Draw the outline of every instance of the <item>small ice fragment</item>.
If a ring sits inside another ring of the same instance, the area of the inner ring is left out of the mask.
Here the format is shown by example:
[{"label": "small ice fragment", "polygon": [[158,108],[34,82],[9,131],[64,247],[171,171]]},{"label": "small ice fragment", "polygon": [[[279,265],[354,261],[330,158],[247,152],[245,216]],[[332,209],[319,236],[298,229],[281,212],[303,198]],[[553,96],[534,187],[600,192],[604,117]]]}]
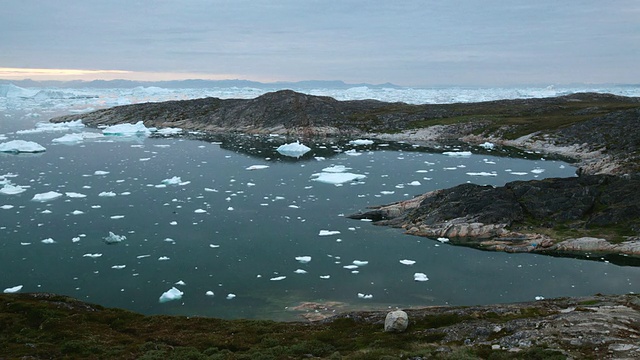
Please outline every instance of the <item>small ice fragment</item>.
[{"label": "small ice fragment", "polygon": [[152,255],[146,254],[145,255],[141,255],[135,257],[138,259],[140,259],[149,257]]},{"label": "small ice fragment", "polygon": [[41,240],[42,243],[47,244],[54,244],[55,242],[56,241],[51,238],[49,238]]},{"label": "small ice fragment", "polygon": [[72,213],[72,215],[79,215],[84,214],[84,212],[79,210],[74,210]]},{"label": "small ice fragment", "polygon": [[4,293],[15,293],[20,291],[23,287],[23,285],[19,285],[17,286],[16,286],[4,289],[3,292]]},{"label": "small ice fragment", "polygon": [[202,209],[197,209],[193,212],[196,213],[206,213],[206,210]]},{"label": "small ice fragment", "polygon": [[171,221],[169,224],[173,226],[176,226],[178,224],[177,221]]},{"label": "small ice fragment", "polygon": [[133,124],[128,123],[109,126],[102,130],[103,135],[112,136],[148,136],[152,131],[144,125],[142,121],[138,121],[137,123]]},{"label": "small ice fragment", "polygon": [[270,281],[280,281],[286,278],[286,276],[280,276],[276,277],[270,278]]},{"label": "small ice fragment", "polygon": [[337,185],[356,180],[360,180],[366,178],[366,175],[358,174],[343,172],[339,173],[325,172],[320,172],[322,173],[317,173],[310,175],[315,178],[311,179],[312,181],[316,181],[324,183]]},{"label": "small ice fragment", "polygon": [[121,219],[125,217],[124,215],[112,215],[114,216],[110,216],[110,218],[115,220],[116,219]]},{"label": "small ice fragment", "polygon": [[372,294],[368,294],[358,293],[358,298],[365,299],[369,299],[373,298],[373,295]]},{"label": "small ice fragment", "polygon": [[116,196],[116,193],[114,192],[100,192],[98,195],[98,196],[103,197],[112,197]]},{"label": "small ice fragment", "polygon": [[174,176],[174,177],[162,180],[161,183],[167,185],[178,185],[183,182],[182,181],[180,177]]},{"label": "small ice fragment", "polygon": [[442,154],[444,155],[458,157],[464,157],[471,156],[472,154],[472,152],[468,151],[453,151],[449,152],[443,152]]},{"label": "small ice fragment", "polygon": [[497,173],[493,172],[467,172],[466,174],[470,176],[497,176]]},{"label": "small ice fragment", "polygon": [[544,300],[544,297],[542,296],[535,296],[535,300],[537,301]]},{"label": "small ice fragment", "polygon": [[106,244],[114,244],[119,243],[125,240],[126,240],[126,236],[122,235],[117,235],[110,231],[108,236],[104,237],[103,239]]},{"label": "small ice fragment", "polygon": [[98,170],[94,172],[94,175],[106,175],[110,173],[108,171],[104,171]]},{"label": "small ice fragment", "polygon": [[414,281],[423,282],[428,281],[428,278],[426,274],[422,273],[414,273]]},{"label": "small ice fragment", "polygon": [[321,279],[329,279],[330,277],[330,275],[323,275],[319,276]]},{"label": "small ice fragment", "polygon": [[236,296],[235,294],[231,293],[229,293],[226,297],[227,300],[230,300],[235,298]]},{"label": "small ice fragment", "polygon": [[46,202],[47,201],[53,200],[62,196],[63,194],[54,191],[50,191],[45,193],[40,193],[33,196],[32,201]]},{"label": "small ice fragment", "polygon": [[1,207],[0,205],[0,209],[8,210],[13,208],[15,206],[11,205],[2,205]]},{"label": "small ice fragment", "polygon": [[84,194],[72,192],[67,192],[64,194],[68,197],[73,198],[83,198],[87,196]]},{"label": "small ice fragment", "polygon": [[211,244],[208,246],[211,248],[219,248],[220,246],[221,245]]},{"label": "small ice fragment", "polygon": [[529,172],[536,174],[540,174],[544,172],[545,170],[546,169],[537,168],[532,170]]},{"label": "small ice fragment", "polygon": [[494,144],[490,142],[485,142],[479,145],[479,146],[484,148],[488,150],[493,149],[495,148],[495,144]]},{"label": "small ice fragment", "polygon": [[349,270],[357,269],[359,267],[356,265],[346,265],[342,267]]},{"label": "small ice fragment", "polygon": [[165,292],[160,296],[159,301],[161,303],[163,303],[174,300],[178,300],[182,298],[183,292],[174,287],[171,288],[171,289]]},{"label": "small ice fragment", "polygon": [[170,258],[166,256],[162,256],[158,258],[158,261],[165,261],[170,260]]},{"label": "small ice fragment", "polygon": [[438,237],[437,240],[438,241],[442,243],[450,242],[449,241],[449,239],[445,237]]},{"label": "small ice fragment", "polygon": [[110,268],[115,269],[123,269],[127,266],[125,265],[114,265]]},{"label": "small ice fragment", "polygon": [[311,256],[299,256],[294,258],[298,261],[301,263],[307,263],[311,261]]},{"label": "small ice fragment", "polygon": [[340,234],[340,231],[322,230],[321,229],[318,235],[321,236],[328,236]]},{"label": "small ice fragment", "polygon": [[413,260],[403,259],[404,260],[400,260],[399,262],[404,265],[412,265],[416,263],[417,262]]},{"label": "small ice fragment", "polygon": [[97,258],[102,256],[102,254],[100,253],[87,253],[82,256],[84,257]]},{"label": "small ice fragment", "polygon": [[204,294],[207,296],[212,296],[210,297],[214,296],[214,292],[212,291],[208,291]]},{"label": "small ice fragment", "polygon": [[247,166],[246,170],[258,170],[265,169],[269,167],[268,165],[252,165],[248,167]]},{"label": "small ice fragment", "polygon": [[180,280],[176,282],[175,285],[178,285],[185,286],[186,284],[184,281]]},{"label": "small ice fragment", "polygon": [[18,185],[14,185],[10,184],[6,183],[8,184],[4,184],[2,188],[0,188],[0,194],[10,195],[14,195],[19,194],[27,190],[26,187]]},{"label": "small ice fragment", "polygon": [[227,209],[228,211],[232,211],[235,209],[232,207],[228,207]]},{"label": "small ice fragment", "polygon": [[368,264],[368,261],[354,260],[352,263],[357,266],[359,267],[360,266],[364,266]]},{"label": "small ice fragment", "polygon": [[305,274],[308,272],[302,269],[298,269],[294,271],[294,273],[299,274]]},{"label": "small ice fragment", "polygon": [[419,186],[422,184],[418,181],[413,181],[410,183],[408,183],[408,185],[413,186]]}]

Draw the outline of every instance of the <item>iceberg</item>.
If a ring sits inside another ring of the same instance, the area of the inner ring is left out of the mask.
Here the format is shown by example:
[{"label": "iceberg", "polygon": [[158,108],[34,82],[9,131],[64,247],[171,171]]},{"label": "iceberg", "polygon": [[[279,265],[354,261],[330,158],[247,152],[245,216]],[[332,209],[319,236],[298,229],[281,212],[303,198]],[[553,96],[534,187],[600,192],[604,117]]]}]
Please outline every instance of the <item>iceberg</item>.
[{"label": "iceberg", "polygon": [[285,276],[280,276],[276,277],[270,278],[270,281],[280,281],[285,279],[287,277]]},{"label": "iceberg", "polygon": [[490,142],[485,142],[479,145],[479,146],[484,148],[488,150],[494,149],[496,145]]},{"label": "iceberg", "polygon": [[181,299],[184,293],[173,286],[172,288],[165,292],[160,296],[159,301],[160,303],[164,303],[170,301],[177,300]]},{"label": "iceberg", "polygon": [[416,263],[417,262],[413,260],[403,259],[404,260],[400,260],[399,262],[404,265],[412,265]]},{"label": "iceberg", "polygon": [[235,294],[231,293],[229,293],[226,297],[227,300],[230,300],[235,298],[236,296]]},{"label": "iceberg", "polygon": [[117,235],[112,232],[109,232],[109,235],[103,238],[103,239],[106,244],[114,244],[119,243],[125,240],[126,240],[126,236],[122,235]]},{"label": "iceberg", "polygon": [[305,274],[308,272],[302,269],[298,269],[294,271],[294,273],[299,274]]},{"label": "iceberg", "polygon": [[421,282],[423,282],[428,281],[428,278],[426,274],[422,273],[414,273],[414,281]]},{"label": "iceberg", "polygon": [[340,234],[340,231],[321,230],[320,230],[319,234],[317,235],[322,236],[328,236]]},{"label": "iceberg", "polygon": [[57,242],[55,240],[51,238],[46,238],[48,239],[44,239],[40,241],[44,244],[53,244]]},{"label": "iceberg", "polygon": [[467,157],[472,155],[472,152],[468,151],[453,151],[451,152],[443,152],[442,154],[444,155],[458,157]]},{"label": "iceberg", "polygon": [[10,195],[14,195],[19,194],[27,190],[26,189],[26,188],[22,186],[9,184],[5,184],[1,189],[0,187],[0,194]]},{"label": "iceberg", "polygon": [[27,134],[47,132],[57,132],[80,129],[85,127],[81,120],[74,121],[60,123],[56,123],[40,122],[35,125],[35,129],[21,130],[16,131],[17,134]]},{"label": "iceberg", "polygon": [[15,154],[20,153],[34,153],[43,152],[47,149],[35,142],[20,140],[13,140],[8,142],[0,143],[0,152],[15,153]]},{"label": "iceberg", "polygon": [[83,198],[87,196],[84,194],[72,192],[65,192],[66,196],[72,198]]},{"label": "iceberg", "polygon": [[209,291],[206,292],[205,295],[210,296],[214,296],[214,292],[209,290]]},{"label": "iceberg", "polygon": [[363,139],[355,139],[357,140],[352,140],[348,142],[350,143],[348,144],[357,146],[360,145],[370,145],[374,143],[374,141],[373,140]]},{"label": "iceberg", "polygon": [[62,196],[63,196],[63,194],[53,191],[48,191],[50,192],[36,194],[32,199],[32,201],[36,201],[43,202],[53,200]]},{"label": "iceberg", "polygon": [[110,126],[102,130],[102,133],[107,136],[147,136],[151,134],[151,130],[144,126],[143,121],[139,121],[134,124],[119,124]]},{"label": "iceberg", "polygon": [[336,165],[322,169],[322,172],[327,173],[342,173],[348,171],[346,170],[351,170],[351,168],[346,167],[343,165]]},{"label": "iceberg", "polygon": [[294,258],[298,261],[301,263],[307,263],[311,261],[311,256],[299,256]]},{"label": "iceberg", "polygon": [[294,142],[296,143],[291,143],[282,145],[277,148],[276,151],[281,154],[286,156],[299,158],[312,149],[302,144],[298,141]]},{"label": "iceberg", "polygon": [[182,133],[183,130],[180,128],[169,127],[167,128],[162,128],[157,130],[156,133],[157,134],[163,135],[165,136],[176,135]]},{"label": "iceberg", "polygon": [[16,286],[4,289],[3,292],[4,293],[15,293],[20,291],[23,287],[23,285],[19,285],[17,286]]},{"label": "iceberg", "polygon": [[364,266],[368,264],[368,261],[366,261],[354,260],[352,263],[357,266],[360,267],[360,266]]},{"label": "iceberg", "polygon": [[470,176],[497,176],[497,173],[493,172],[467,172],[466,174]]},{"label": "iceberg", "polygon": [[247,166],[246,170],[258,170],[265,169],[269,167],[268,165],[252,165],[248,167]]}]

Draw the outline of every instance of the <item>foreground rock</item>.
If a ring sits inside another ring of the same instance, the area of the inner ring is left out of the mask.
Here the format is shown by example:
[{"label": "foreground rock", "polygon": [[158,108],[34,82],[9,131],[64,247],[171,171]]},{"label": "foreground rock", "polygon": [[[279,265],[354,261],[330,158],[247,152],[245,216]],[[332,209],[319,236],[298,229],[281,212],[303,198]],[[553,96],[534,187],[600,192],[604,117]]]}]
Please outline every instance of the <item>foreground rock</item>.
[{"label": "foreground rock", "polygon": [[370,211],[348,216],[355,219],[371,219],[377,225],[386,225],[402,228],[409,234],[433,238],[448,237],[451,243],[477,247],[488,250],[515,252],[623,254],[640,257],[640,175],[619,176],[603,175],[585,175],[572,178],[553,178],[541,180],[511,182],[502,187],[483,186],[472,184],[464,184],[448,189],[433,191],[409,200],[377,207]]},{"label": "foreground rock", "polygon": [[384,332],[404,332],[407,328],[409,324],[409,321],[407,313],[401,310],[397,310],[395,311],[389,312],[386,316],[384,324]]},{"label": "foreground rock", "polygon": [[377,358],[446,359],[547,359],[636,359],[640,357],[640,295],[600,296],[543,300],[528,303],[457,307],[437,307],[405,309],[411,322],[403,333],[385,333],[382,328],[388,311],[349,312],[313,323],[303,322],[286,323],[255,320],[226,320],[197,317],[167,316],[145,316],[124,310],[107,308],[52,294],[36,293],[32,294],[0,294],[0,346],[2,358],[77,358],[158,359],[174,358],[197,359],[250,359],[311,358],[350,359]]}]

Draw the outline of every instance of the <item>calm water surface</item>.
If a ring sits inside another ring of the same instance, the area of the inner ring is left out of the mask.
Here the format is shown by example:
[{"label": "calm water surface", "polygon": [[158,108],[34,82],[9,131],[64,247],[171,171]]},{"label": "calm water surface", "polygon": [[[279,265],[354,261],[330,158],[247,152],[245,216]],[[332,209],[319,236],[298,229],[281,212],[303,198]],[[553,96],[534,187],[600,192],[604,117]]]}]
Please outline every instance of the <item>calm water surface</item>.
[{"label": "calm water surface", "polygon": [[[106,138],[68,145],[54,143],[63,133],[15,134],[15,129],[31,129],[36,120],[2,121],[5,139],[33,140],[48,148],[43,154],[0,155],[0,175],[12,174],[11,183],[29,187],[19,195],[0,195],[0,288],[23,285],[22,292],[56,292],[107,306],[121,307],[148,314],[176,314],[239,318],[295,319],[296,314],[287,309],[305,301],[338,301],[354,308],[438,305],[464,305],[533,300],[537,296],[550,297],[632,292],[638,289],[639,268],[619,266],[610,263],[524,254],[493,253],[443,244],[431,239],[404,235],[401,231],[343,217],[371,206],[407,199],[424,192],[467,182],[498,185],[515,180],[573,176],[575,169],[566,163],[528,154],[529,159],[507,157],[505,151],[446,147],[439,148],[378,142],[370,146],[351,146],[346,141],[306,142],[313,150],[300,159],[281,156],[274,149],[286,140],[278,137],[201,140],[173,138]],[[338,186],[314,181],[313,175],[340,164],[367,178]],[[33,195],[50,191],[87,195],[83,197],[64,196],[47,202],[32,202]],[[181,299],[160,304],[159,297],[174,286],[184,293]],[[125,242],[109,245],[103,240],[110,233],[127,236]],[[443,151],[472,150],[472,156],[446,156]],[[416,272],[427,274],[429,281],[414,282]],[[163,185],[163,180],[180,177],[179,183]],[[340,232],[329,236],[319,236],[321,230]],[[261,170],[246,170],[253,165],[269,165]],[[295,259],[302,256],[312,257],[306,264]],[[355,261],[361,265],[354,269],[343,268]],[[410,266],[399,263],[403,259],[416,261]],[[495,176],[468,175],[495,172]],[[116,196],[99,196],[110,191]]]}]

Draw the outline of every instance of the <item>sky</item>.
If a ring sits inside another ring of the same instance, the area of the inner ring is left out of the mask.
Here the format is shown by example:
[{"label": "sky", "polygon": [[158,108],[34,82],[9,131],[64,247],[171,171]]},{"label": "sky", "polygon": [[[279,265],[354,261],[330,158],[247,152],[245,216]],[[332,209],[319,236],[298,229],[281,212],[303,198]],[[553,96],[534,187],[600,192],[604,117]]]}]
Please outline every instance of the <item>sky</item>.
[{"label": "sky", "polygon": [[153,0],[55,0],[5,0],[0,5],[0,79],[129,79],[134,80],[241,79],[265,82],[313,80],[340,80],[350,83],[391,83],[403,86],[465,85],[472,86],[503,86],[528,84],[553,85],[575,83],[599,84],[606,83],[640,84],[640,0],[423,0],[419,1],[359,0]]}]

